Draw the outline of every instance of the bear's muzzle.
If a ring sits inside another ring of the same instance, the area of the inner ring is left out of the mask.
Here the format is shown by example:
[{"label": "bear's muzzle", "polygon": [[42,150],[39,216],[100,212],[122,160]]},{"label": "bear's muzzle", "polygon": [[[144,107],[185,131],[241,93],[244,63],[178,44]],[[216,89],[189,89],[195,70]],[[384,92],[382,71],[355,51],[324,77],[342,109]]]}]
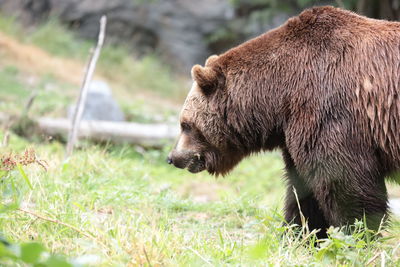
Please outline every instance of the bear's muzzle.
[{"label": "bear's muzzle", "polygon": [[193,173],[197,173],[202,171],[205,170],[206,166],[204,158],[200,153],[198,153],[191,151],[179,151],[173,150],[169,155],[167,159],[167,163],[170,164],[174,165],[175,167],[183,169],[187,168],[189,172]]}]

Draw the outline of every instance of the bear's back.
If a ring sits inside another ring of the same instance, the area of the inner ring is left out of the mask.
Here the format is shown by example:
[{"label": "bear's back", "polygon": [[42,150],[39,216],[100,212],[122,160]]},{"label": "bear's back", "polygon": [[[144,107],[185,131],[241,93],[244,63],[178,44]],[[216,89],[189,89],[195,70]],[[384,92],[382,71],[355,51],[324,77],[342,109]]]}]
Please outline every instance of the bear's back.
[{"label": "bear's back", "polygon": [[[347,112],[352,116],[356,116],[364,135],[368,135],[400,167],[400,97],[400,28],[400,23],[372,19],[347,11],[332,7],[317,7],[306,10],[299,15],[290,19],[283,25],[243,44],[230,50],[221,56],[219,60],[222,65],[229,67],[232,76],[242,73],[247,73],[247,80],[261,79],[273,81],[268,84],[272,89],[282,87],[281,91],[289,90],[293,104],[290,108],[300,110],[309,104],[309,109],[334,112]],[[252,86],[248,85],[239,90],[246,90]],[[267,88],[258,93],[269,92]]]},{"label": "bear's back", "polygon": [[351,12],[331,7],[319,7],[305,11],[292,21],[288,21],[286,27],[297,32],[299,38],[309,38],[308,40],[303,39],[303,43],[321,58],[313,60],[322,60],[324,64],[316,64],[325,68],[313,70],[324,76],[322,86],[327,86],[331,90],[336,92],[338,97],[348,98],[347,108],[354,115],[359,114],[357,119],[360,124],[364,135],[370,135],[377,145],[392,159],[392,163],[396,168],[400,168],[400,97],[400,37],[400,23],[367,18]]}]

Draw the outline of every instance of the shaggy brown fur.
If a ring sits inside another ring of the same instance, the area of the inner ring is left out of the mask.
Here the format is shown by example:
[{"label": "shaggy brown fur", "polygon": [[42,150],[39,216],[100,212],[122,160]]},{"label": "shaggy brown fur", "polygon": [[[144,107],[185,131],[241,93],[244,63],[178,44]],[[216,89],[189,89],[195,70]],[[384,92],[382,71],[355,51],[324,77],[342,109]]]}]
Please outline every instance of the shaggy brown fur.
[{"label": "shaggy brown fur", "polygon": [[369,19],[344,10],[331,7],[318,7],[304,11],[298,16],[290,19],[282,26],[230,50],[224,54],[210,58],[205,67],[195,66],[192,71],[195,83],[184,105],[181,117],[183,131],[180,138],[187,138],[185,144],[181,143],[170,155],[170,163],[177,165],[182,158],[189,159],[190,163],[180,167],[192,166],[189,170],[196,172],[206,168],[211,174],[226,174],[244,157],[255,152],[280,148],[286,165],[288,188],[285,211],[287,221],[300,224],[299,213],[292,189],[296,187],[302,211],[307,219],[311,229],[322,229],[320,236],[325,236],[325,229],[330,225],[338,226],[352,223],[366,215],[368,227],[376,229],[387,210],[387,195],[384,177],[400,170],[400,23]]}]

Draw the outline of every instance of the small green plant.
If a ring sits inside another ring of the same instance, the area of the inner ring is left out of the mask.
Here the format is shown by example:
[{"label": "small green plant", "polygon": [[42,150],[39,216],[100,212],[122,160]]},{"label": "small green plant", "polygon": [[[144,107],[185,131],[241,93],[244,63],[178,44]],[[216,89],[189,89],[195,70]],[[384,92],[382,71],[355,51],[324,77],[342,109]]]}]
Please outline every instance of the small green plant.
[{"label": "small green plant", "polygon": [[[377,233],[365,227],[364,223],[362,221],[358,221],[349,229],[334,227],[330,227],[327,232],[329,238],[321,240],[315,256],[316,259],[327,264],[338,264],[351,263],[355,265],[361,266],[359,260],[357,251],[364,248],[373,246],[374,240],[378,240]],[[350,235],[345,233],[351,231]]]},{"label": "small green plant", "polygon": [[23,180],[24,180],[31,190],[33,189],[32,185],[28,177],[23,168],[23,166],[27,166],[35,163],[40,165],[45,168],[44,162],[40,161],[36,156],[34,149],[27,149],[20,155],[10,152],[3,152],[3,155],[0,154],[0,212],[4,212],[8,210],[18,208],[19,202],[19,196],[20,190],[16,185],[16,181],[17,177],[16,173],[19,173]]},{"label": "small green plant", "polygon": [[[17,173],[19,173],[22,178],[31,190],[33,190],[32,184],[23,168],[26,166],[33,164],[37,164],[46,169],[45,162],[38,159],[34,150],[32,149],[27,149],[20,155],[11,152],[0,154],[0,215],[18,209],[20,203],[19,199],[20,192],[16,185]],[[44,246],[36,242],[28,242],[20,244],[13,244],[0,235],[0,264],[8,265],[20,263],[29,264],[33,266],[50,267],[66,267],[81,266],[78,264],[73,263],[61,256],[49,254]]]},{"label": "small green plant", "polygon": [[71,262],[64,257],[55,255],[51,255],[40,243],[32,242],[25,243],[19,244],[12,244],[3,238],[0,238],[0,264],[9,265],[13,263],[23,263],[28,264],[32,266],[39,267],[74,267],[83,266],[79,264]]}]

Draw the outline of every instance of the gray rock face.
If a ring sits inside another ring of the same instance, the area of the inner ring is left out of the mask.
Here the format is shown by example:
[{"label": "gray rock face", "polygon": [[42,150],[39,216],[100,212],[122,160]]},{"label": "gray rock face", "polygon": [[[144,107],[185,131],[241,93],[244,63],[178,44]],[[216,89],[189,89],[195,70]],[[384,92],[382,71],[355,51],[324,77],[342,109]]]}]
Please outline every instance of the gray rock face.
[{"label": "gray rock face", "polygon": [[[22,22],[33,23],[49,15],[57,16],[65,24],[72,29],[76,30],[81,36],[94,39],[97,37],[100,16],[104,14],[108,15],[107,42],[122,42],[130,47],[135,54],[140,56],[148,52],[156,51],[164,57],[165,62],[172,64],[179,70],[189,72],[191,66],[198,63],[202,64],[209,55],[222,52],[235,45],[260,34],[283,23],[291,14],[266,12],[271,6],[266,4],[250,4],[254,2],[243,0],[238,2],[242,3],[234,6],[231,0],[0,0],[0,9],[9,14],[18,14]],[[299,8],[294,6],[292,10],[296,13]]]},{"label": "gray rock face", "polygon": [[105,13],[108,17],[108,24],[107,35],[109,41],[123,40],[133,47],[133,51],[139,55],[152,51],[158,51],[168,62],[175,62],[180,69],[190,68],[194,64],[203,61],[210,52],[205,38],[227,21],[233,18],[233,9],[226,0],[162,0],[144,1],[122,0],[50,0],[52,5],[52,13],[60,13],[61,20],[72,27],[76,27],[79,33],[85,37],[93,38],[97,37],[99,17]]},{"label": "gray rock face", "polygon": [[[115,100],[113,99],[111,90],[107,83],[102,81],[98,81],[94,80],[90,85],[88,93],[85,104],[82,120],[90,120],[113,121],[125,121],[125,117],[122,111]],[[71,106],[68,110],[68,117],[72,118],[75,106]]]},{"label": "gray rock face", "polygon": [[24,25],[30,25],[39,22],[43,19],[46,18],[51,10],[51,5],[50,0],[14,0],[16,1],[10,0],[0,0],[0,7],[2,11],[7,14],[10,14],[19,18]]}]

